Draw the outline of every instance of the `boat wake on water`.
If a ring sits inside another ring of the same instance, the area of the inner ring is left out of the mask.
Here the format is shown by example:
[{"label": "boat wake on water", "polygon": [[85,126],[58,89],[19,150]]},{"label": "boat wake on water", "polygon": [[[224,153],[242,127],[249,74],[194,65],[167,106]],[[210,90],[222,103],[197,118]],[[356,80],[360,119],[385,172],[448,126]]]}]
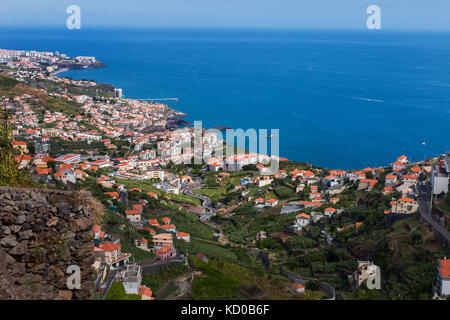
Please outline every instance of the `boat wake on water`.
[{"label": "boat wake on water", "polygon": [[375,102],[384,103],[384,101],[383,100],[375,99],[366,98],[358,97],[353,97],[351,98],[365,101]]}]

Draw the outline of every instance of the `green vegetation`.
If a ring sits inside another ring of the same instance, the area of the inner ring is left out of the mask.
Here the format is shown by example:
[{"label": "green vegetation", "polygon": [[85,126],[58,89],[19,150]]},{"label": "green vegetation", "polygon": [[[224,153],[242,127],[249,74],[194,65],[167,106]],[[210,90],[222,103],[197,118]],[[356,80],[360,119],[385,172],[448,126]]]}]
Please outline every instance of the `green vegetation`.
[{"label": "green vegetation", "polygon": [[113,282],[105,297],[106,300],[141,300],[141,296],[136,294],[126,294],[122,282]]},{"label": "green vegetation", "polygon": [[55,157],[62,154],[73,153],[77,154],[82,153],[86,154],[88,150],[107,151],[105,147],[102,142],[93,142],[89,144],[85,141],[69,141],[57,138],[53,139],[50,139],[50,156]]},{"label": "green vegetation", "polygon": [[155,258],[155,254],[138,248],[127,239],[121,239],[121,251],[125,253],[131,253],[133,257],[134,261],[136,261],[136,262],[148,259],[152,259]]},{"label": "green vegetation", "polygon": [[158,194],[158,197],[167,196],[173,201],[175,202],[188,204],[196,206],[201,206],[201,203],[199,199],[187,195],[175,194],[171,194],[165,193],[151,185],[155,182],[138,180],[124,179],[117,179],[117,182],[123,184],[128,189],[137,188],[141,189],[144,194],[151,192]]},{"label": "green vegetation", "polygon": [[218,299],[255,299],[259,298],[270,299],[288,299],[294,297],[290,292],[286,290],[291,285],[290,281],[285,278],[275,274],[269,276],[263,272],[261,265],[261,270],[250,269],[237,264],[219,259],[215,260],[211,260],[207,263],[195,256],[189,256],[190,263],[193,268],[202,272],[202,275],[195,277],[192,286],[192,294],[189,298],[194,300],[207,299],[215,300]]},{"label": "green vegetation", "polygon": [[142,284],[148,287],[152,290],[154,295],[164,286],[164,284],[174,279],[187,273],[188,271],[187,267],[182,263],[173,263],[169,265],[161,267],[159,271],[147,274],[144,274],[142,280]]},{"label": "green vegetation", "polygon": [[[0,134],[0,185],[4,185],[13,187],[18,186],[30,186],[34,185],[27,171],[23,170],[19,170],[19,163],[15,159],[16,153],[11,143],[11,128],[9,123],[10,119],[8,113],[2,110],[0,121],[1,121]],[[2,80],[6,81],[8,86],[8,80]]]}]

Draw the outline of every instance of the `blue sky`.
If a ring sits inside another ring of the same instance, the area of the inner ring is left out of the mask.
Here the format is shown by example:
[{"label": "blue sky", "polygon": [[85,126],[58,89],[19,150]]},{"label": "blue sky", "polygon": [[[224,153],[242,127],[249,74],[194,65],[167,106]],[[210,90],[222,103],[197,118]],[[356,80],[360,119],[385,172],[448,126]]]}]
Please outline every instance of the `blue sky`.
[{"label": "blue sky", "polygon": [[47,25],[64,27],[67,16],[66,9],[71,4],[79,5],[82,13],[82,27],[97,26],[139,26],[244,27],[287,28],[329,29],[366,29],[366,8],[373,4],[380,6],[381,10],[382,28],[389,30],[450,30],[450,0],[120,0],[5,0],[0,7],[0,26],[40,26]]}]

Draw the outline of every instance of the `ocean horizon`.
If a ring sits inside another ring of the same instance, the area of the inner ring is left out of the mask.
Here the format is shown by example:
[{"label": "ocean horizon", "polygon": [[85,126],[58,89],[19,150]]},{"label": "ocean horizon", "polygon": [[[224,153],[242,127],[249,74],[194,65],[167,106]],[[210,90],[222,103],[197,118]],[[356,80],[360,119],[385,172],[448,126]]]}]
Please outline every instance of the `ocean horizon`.
[{"label": "ocean horizon", "polygon": [[362,30],[352,31],[269,29],[123,28],[89,28],[78,30],[50,28],[3,28],[4,32],[0,34],[0,48],[22,50],[57,51],[73,56],[94,56],[108,67],[100,69],[76,70],[58,74],[78,79],[90,79],[122,88],[126,98],[178,98],[179,102],[168,103],[171,107],[187,114],[186,122],[201,120],[205,128],[218,127],[269,129],[280,129],[280,156],[329,168],[359,168],[390,165],[398,156],[405,154],[412,162],[443,154],[450,145],[450,33],[443,32],[381,31]]}]

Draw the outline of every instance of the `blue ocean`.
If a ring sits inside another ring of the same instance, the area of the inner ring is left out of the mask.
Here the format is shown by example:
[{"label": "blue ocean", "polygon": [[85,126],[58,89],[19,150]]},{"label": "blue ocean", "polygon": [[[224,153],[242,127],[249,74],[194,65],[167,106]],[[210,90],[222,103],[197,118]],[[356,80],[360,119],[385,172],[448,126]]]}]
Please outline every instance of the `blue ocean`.
[{"label": "blue ocean", "polygon": [[450,147],[450,33],[395,32],[379,30],[343,31],[220,29],[112,29],[84,28],[80,30],[50,29],[3,28],[0,37],[0,48],[46,51],[58,51],[73,56],[83,55],[94,56],[108,66],[102,69],[72,71],[60,75],[80,79],[93,79],[122,88],[125,96],[131,98],[155,98],[176,97],[180,101],[169,103],[172,107],[188,114],[186,121],[202,120],[205,128],[220,126],[246,129],[250,128],[280,129],[280,156],[331,168],[358,168],[387,165],[403,153],[413,161],[420,160],[443,153]]}]

